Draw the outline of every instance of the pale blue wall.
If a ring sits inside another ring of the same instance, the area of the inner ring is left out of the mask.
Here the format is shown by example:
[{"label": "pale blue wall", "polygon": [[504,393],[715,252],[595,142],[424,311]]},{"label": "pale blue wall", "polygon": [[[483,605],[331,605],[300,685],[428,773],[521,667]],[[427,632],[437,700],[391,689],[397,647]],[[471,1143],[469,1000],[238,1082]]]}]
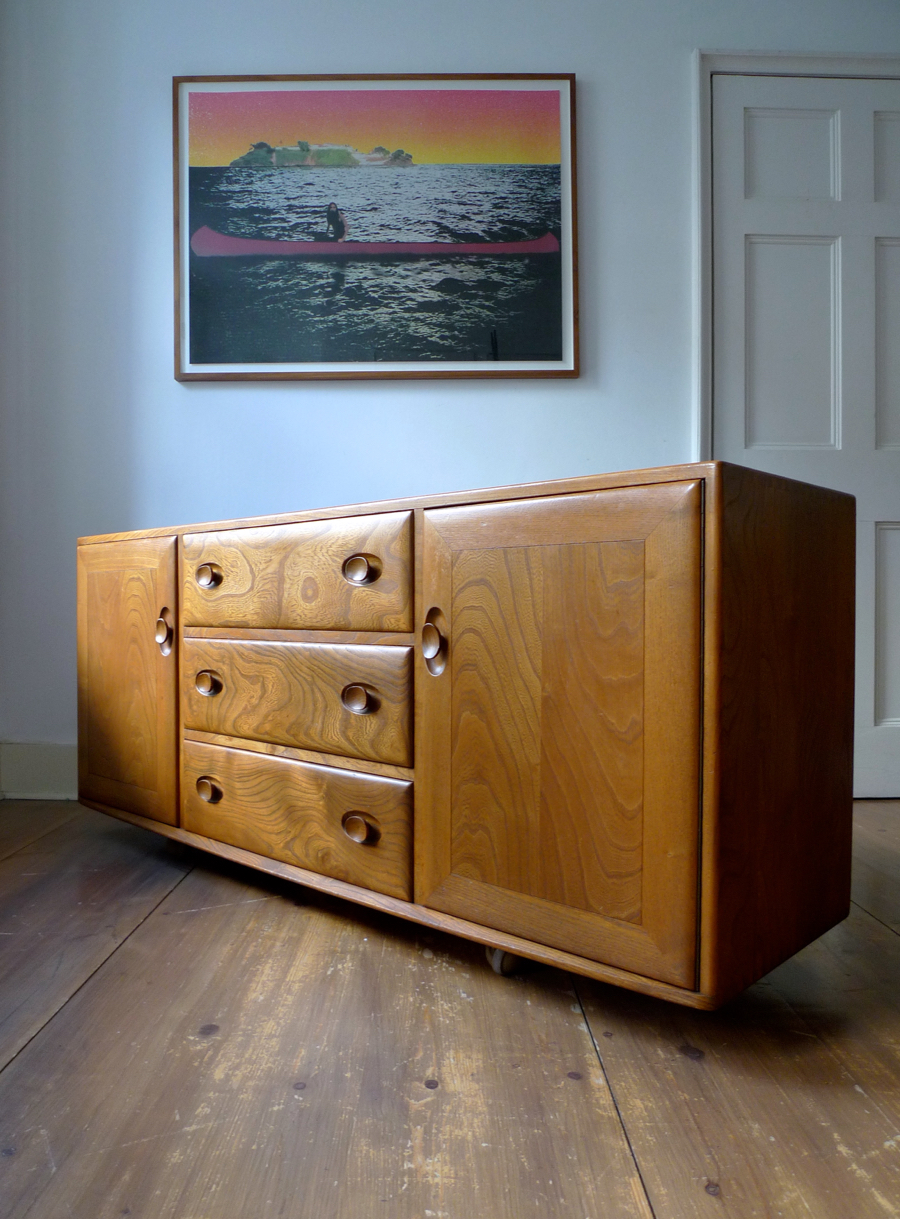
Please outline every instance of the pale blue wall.
[{"label": "pale blue wall", "polygon": [[[609,0],[346,0],[340,5],[253,0],[5,0],[0,13],[0,215],[0,393],[0,556],[0,740],[64,742],[74,740],[74,538],[84,534],[681,461],[691,457],[691,53],[693,49],[900,52],[900,5],[894,0]],[[413,72],[576,72],[578,92],[582,376],[578,381],[180,385],[172,377],[171,76],[196,73]]]}]

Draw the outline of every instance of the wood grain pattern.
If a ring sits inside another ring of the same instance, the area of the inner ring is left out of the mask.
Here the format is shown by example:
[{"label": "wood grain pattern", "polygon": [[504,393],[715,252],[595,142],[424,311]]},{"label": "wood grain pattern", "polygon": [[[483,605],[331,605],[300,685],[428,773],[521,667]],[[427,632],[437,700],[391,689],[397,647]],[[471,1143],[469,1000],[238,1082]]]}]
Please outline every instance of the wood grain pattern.
[{"label": "wood grain pattern", "polygon": [[852,893],[853,899],[858,905],[894,931],[900,933],[900,800],[855,801]]},{"label": "wood grain pattern", "polygon": [[[185,625],[271,628],[342,629],[364,631],[412,631],[411,516],[406,512],[187,535],[184,539],[184,621]],[[357,552],[375,556],[382,572],[373,583],[357,587],[343,578],[342,565]],[[215,588],[201,588],[194,577],[198,566],[214,563],[222,570],[222,582]]]},{"label": "wood grain pattern", "polygon": [[[451,738],[446,730],[451,714],[453,642],[450,638],[449,662],[440,673],[432,673],[427,666],[421,645],[415,649],[415,741],[416,798],[414,862],[415,874],[415,901],[423,905],[451,868],[452,809],[450,792],[451,774]],[[416,510],[416,618],[419,638],[429,613],[450,605],[452,598],[452,556],[448,546],[429,520],[427,513]],[[445,637],[450,637],[449,624],[445,621]]]},{"label": "wood grain pattern", "polygon": [[[639,542],[495,549],[458,553],[454,565],[454,658],[452,666],[457,731],[453,755],[453,869],[455,874],[620,919],[640,922],[641,901],[643,738],[643,544]],[[491,773],[490,787],[484,781],[486,767]]]},{"label": "wood grain pattern", "polygon": [[0,861],[10,855],[36,841],[78,815],[81,809],[75,801],[22,800],[4,799],[0,805]]},{"label": "wood grain pattern", "polygon": [[[146,1219],[261,1215],[276,1207],[292,1219],[340,1219],[384,1210],[393,1219],[419,1219],[428,1212],[617,1219],[755,1219],[880,1219],[898,1212],[900,1107],[898,934],[861,910],[719,1012],[701,1015],[576,979],[577,996],[562,975],[541,968],[507,979],[490,973],[479,948],[253,874],[185,852],[196,868],[126,939],[107,938],[106,959],[67,1000],[49,987],[34,1037],[0,1076],[0,1191],[5,1219],[120,1219],[125,1210]],[[51,975],[67,925],[75,951],[85,903],[94,929],[116,927],[122,915],[122,890],[96,878],[75,885],[70,846],[50,853],[46,834],[27,870],[39,901],[11,903],[11,913],[38,918],[28,964],[36,975]],[[900,838],[890,802],[864,802],[858,806],[856,857],[873,868],[854,888],[854,902],[872,896],[872,875],[884,903],[896,901],[900,872]],[[107,862],[110,828],[152,856],[158,840],[96,817],[77,848],[78,863]],[[178,828],[150,822],[157,833],[188,837]],[[405,902],[368,895],[403,910]]]},{"label": "wood grain pattern", "polygon": [[185,740],[194,740],[202,743],[240,749],[297,761],[364,772],[405,781],[412,781],[414,776],[413,768],[380,763],[365,759],[344,757],[340,755],[280,745],[222,734],[186,729],[183,735]]},{"label": "wood grain pattern", "polygon": [[[0,1070],[36,1035],[48,1018],[62,1006],[185,875],[186,868],[162,840],[78,807],[59,803],[55,827],[44,817],[44,834],[23,844],[0,863]],[[17,823],[16,809],[8,810],[4,801],[0,805],[0,828]]]},{"label": "wood grain pattern", "polygon": [[497,548],[454,555],[450,676],[453,704],[453,731],[451,738],[451,868],[456,875],[525,894],[541,887],[541,727],[543,566],[538,548]]},{"label": "wood grain pattern", "polygon": [[[439,620],[450,660],[437,676],[416,647],[416,897],[465,923],[467,914],[492,924],[494,936],[525,939],[531,955],[593,952],[574,967],[601,977],[651,970],[644,989],[674,984],[689,1005],[715,1007],[840,918],[847,904],[852,636],[852,507],[848,497],[716,463],[372,505],[358,519],[416,518],[416,564],[408,541],[407,583],[415,572],[415,639]],[[350,766],[348,741],[293,740],[300,718],[289,694],[273,696],[261,671],[252,673],[264,717],[288,743],[259,737],[256,750],[312,762],[332,749]],[[261,646],[264,630],[288,644],[386,640],[408,649],[413,632],[373,627],[369,633],[274,625],[221,627],[235,648]],[[281,604],[289,544],[271,571],[263,563],[260,587],[244,589],[252,607]],[[298,514],[297,529],[340,533],[358,508]],[[236,721],[189,729],[223,745],[243,739]],[[408,737],[405,757],[369,751],[366,769],[411,766]],[[184,647],[217,645],[214,626],[187,626]],[[643,547],[643,594],[628,571],[630,548]],[[217,532],[261,544],[269,525]],[[91,549],[112,551],[119,543],[109,539]]]},{"label": "wood grain pattern", "polygon": [[[641,923],[642,899],[643,810],[644,546],[638,541],[542,547],[544,616],[541,713],[540,897],[623,920]],[[592,804],[583,793],[594,793]]]},{"label": "wood grain pattern", "polygon": [[[183,647],[182,702],[185,728],[303,747],[404,766],[412,765],[412,649],[321,644],[295,644],[185,639]],[[373,711],[359,715],[342,705],[342,691],[350,684],[362,684],[373,694]],[[196,690],[197,673],[212,671],[220,675],[224,686],[215,696],[205,696]]]},{"label": "wood grain pattern", "polygon": [[0,1147],[16,1151],[0,1160],[5,1219],[56,1215],[72,1219],[117,1219],[126,1212],[144,1219],[225,1219],[272,1214],[299,1219],[339,1219],[383,1214],[386,1219],[423,1219],[425,1215],[539,1216],[543,1219],[652,1219],[642,1187],[590,1040],[565,978],[550,971],[504,980],[486,968],[481,951],[432,932],[426,939],[382,916],[354,914],[334,902],[298,903],[294,891],[230,868],[196,869],[0,1079]]},{"label": "wood grain pattern", "polygon": [[709,1010],[714,1006],[713,1000],[697,991],[692,991],[586,958],[422,905],[388,896],[287,863],[260,855],[175,826],[167,826],[115,808],[90,802],[89,806],[141,828],[148,828],[177,842],[273,876],[346,900],[365,908],[382,911],[430,929],[436,929],[546,965],[551,965],[617,986],[698,1009]]},{"label": "wood grain pattern", "polygon": [[108,543],[133,539],[266,526],[324,521],[351,516],[400,511],[408,512],[456,505],[493,503],[606,489],[648,485],[711,477],[722,462],[704,462],[580,476],[576,477],[403,498],[220,521],[185,524],[169,527],[104,534],[79,539],[79,543]]},{"label": "wood grain pattern", "polygon": [[[897,1215],[898,1175],[895,1139],[900,1127],[896,1059],[876,1093],[858,1068],[851,1070],[832,1052],[835,1042],[881,1058],[872,1029],[865,1029],[865,1009],[885,1017],[883,1002],[866,1003],[848,1026],[844,996],[838,991],[816,1015],[797,1009],[779,983],[783,971],[803,974],[802,987],[819,982],[817,944],[771,976],[719,1012],[699,1014],[608,990],[586,980],[576,984],[656,1214],[672,1219],[765,1215],[825,1219],[870,1218]],[[842,936],[843,927],[825,938]]]},{"label": "wood grain pattern", "polygon": [[[419,902],[573,952],[690,988],[694,985],[699,790],[701,488],[695,482],[574,497],[569,522],[564,499],[531,503],[533,545],[514,545],[530,535],[526,505],[495,507],[426,513],[425,580],[421,605],[442,603],[448,587],[429,587],[427,572],[441,570],[435,536],[451,556],[449,681],[420,684],[420,698],[443,701],[441,711],[422,712],[450,743],[449,790],[436,809],[419,787],[420,850],[432,852],[432,892],[419,891]],[[608,496],[611,520],[603,519]]]},{"label": "wood grain pattern", "polygon": [[705,803],[715,818],[714,840],[704,836],[704,904],[709,915],[703,934],[702,989],[723,1002],[844,918],[849,904],[852,784],[855,545],[854,502],[849,496],[725,464],[718,468],[721,532],[706,569],[720,574],[721,615],[707,653],[718,657],[717,719],[707,718],[704,743],[718,790],[715,804]]},{"label": "wood grain pattern", "polygon": [[[183,748],[184,761],[182,823],[185,829],[392,896],[407,899],[411,897],[412,784],[395,780],[186,741]],[[362,813],[380,829],[380,838],[372,844],[358,844],[345,835],[341,819],[353,812]],[[217,803],[207,803],[198,796],[196,783],[201,776],[211,776],[224,794]]]},{"label": "wood grain pattern", "polygon": [[[702,1016],[578,980],[577,988],[656,1214],[677,1218],[767,1215],[824,1219],[871,1218],[898,1214],[900,1175],[897,1152],[900,1129],[900,1057],[897,1052],[897,1030],[900,1025],[900,937],[854,905],[851,916],[720,1011]],[[860,804],[857,811],[858,859],[870,859],[881,875],[886,899],[896,903],[900,889],[900,840],[891,810]],[[856,897],[870,893],[866,879]]]},{"label": "wood grain pattern", "polygon": [[78,637],[79,795],[111,804],[172,824],[177,814],[177,669],[175,652],[163,656],[154,638],[156,620],[164,605],[177,614],[176,540],[172,537],[78,548]]},{"label": "wood grain pattern", "polygon": [[303,642],[353,644],[379,646],[414,646],[416,640],[413,632],[336,631],[312,630],[286,630],[271,628],[253,628],[191,627],[184,627],[185,638],[244,639],[293,643]]}]

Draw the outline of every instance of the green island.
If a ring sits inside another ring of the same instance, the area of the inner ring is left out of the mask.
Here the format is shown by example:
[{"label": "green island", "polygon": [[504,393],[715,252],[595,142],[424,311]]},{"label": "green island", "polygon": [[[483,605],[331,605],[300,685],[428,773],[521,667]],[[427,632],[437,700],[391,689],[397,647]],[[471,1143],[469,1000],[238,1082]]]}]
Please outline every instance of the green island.
[{"label": "green island", "polygon": [[356,167],[368,165],[394,167],[406,167],[414,164],[412,155],[399,148],[392,152],[381,146],[376,146],[370,153],[362,153],[348,145],[318,144],[299,139],[295,145],[285,146],[273,146],[262,140],[251,145],[250,150],[230,163],[231,167],[252,168],[308,167],[317,168]]}]

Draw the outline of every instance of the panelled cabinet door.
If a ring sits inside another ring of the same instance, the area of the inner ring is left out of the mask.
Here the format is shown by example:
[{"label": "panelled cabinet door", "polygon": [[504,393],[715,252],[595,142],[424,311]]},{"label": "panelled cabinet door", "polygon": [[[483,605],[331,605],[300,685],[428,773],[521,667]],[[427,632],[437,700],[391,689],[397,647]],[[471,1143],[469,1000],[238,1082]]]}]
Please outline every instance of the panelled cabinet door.
[{"label": "panelled cabinet door", "polygon": [[688,481],[424,512],[423,528],[423,586],[417,680],[420,712],[417,739],[416,901],[433,908],[640,974],[690,988],[695,987],[700,759],[702,486]]},{"label": "panelled cabinet door", "polygon": [[80,546],[78,550],[78,626],[79,796],[174,825],[177,819],[177,757],[176,538],[151,538]]}]

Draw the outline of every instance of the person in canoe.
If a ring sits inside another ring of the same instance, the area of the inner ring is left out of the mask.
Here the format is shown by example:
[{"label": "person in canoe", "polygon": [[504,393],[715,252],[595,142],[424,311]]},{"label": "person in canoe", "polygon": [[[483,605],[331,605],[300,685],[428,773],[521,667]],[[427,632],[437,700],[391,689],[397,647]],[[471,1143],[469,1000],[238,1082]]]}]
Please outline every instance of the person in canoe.
[{"label": "person in canoe", "polygon": [[327,239],[342,242],[346,240],[350,230],[349,223],[344,213],[339,210],[335,202],[331,202],[328,206],[326,213],[326,229]]}]

